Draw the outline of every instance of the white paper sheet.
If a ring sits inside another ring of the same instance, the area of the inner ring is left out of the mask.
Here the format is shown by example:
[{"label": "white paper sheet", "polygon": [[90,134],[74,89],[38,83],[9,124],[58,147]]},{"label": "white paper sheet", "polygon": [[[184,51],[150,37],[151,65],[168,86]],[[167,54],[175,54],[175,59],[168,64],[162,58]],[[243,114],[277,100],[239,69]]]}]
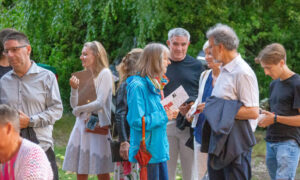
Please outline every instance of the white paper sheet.
[{"label": "white paper sheet", "polygon": [[178,88],[165,98],[161,101],[161,102],[163,106],[166,110],[169,109],[173,111],[177,110],[189,97],[185,90],[184,90],[183,86],[179,86]]}]

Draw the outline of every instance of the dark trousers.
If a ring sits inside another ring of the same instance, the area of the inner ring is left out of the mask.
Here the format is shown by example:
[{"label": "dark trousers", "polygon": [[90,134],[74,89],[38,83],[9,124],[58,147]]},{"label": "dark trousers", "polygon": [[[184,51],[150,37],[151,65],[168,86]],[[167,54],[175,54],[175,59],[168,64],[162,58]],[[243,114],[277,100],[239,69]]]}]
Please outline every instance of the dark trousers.
[{"label": "dark trousers", "polygon": [[58,168],[57,166],[54,152],[51,147],[45,152],[50,163],[52,168],[53,174],[53,176],[54,180],[58,180],[59,179],[58,174]]},{"label": "dark trousers", "polygon": [[222,169],[218,170],[213,169],[209,164],[210,156],[209,154],[208,159],[208,169],[209,179],[212,180],[250,180],[251,178],[251,157],[252,149],[247,152],[242,153],[237,159],[229,164],[229,165]]}]

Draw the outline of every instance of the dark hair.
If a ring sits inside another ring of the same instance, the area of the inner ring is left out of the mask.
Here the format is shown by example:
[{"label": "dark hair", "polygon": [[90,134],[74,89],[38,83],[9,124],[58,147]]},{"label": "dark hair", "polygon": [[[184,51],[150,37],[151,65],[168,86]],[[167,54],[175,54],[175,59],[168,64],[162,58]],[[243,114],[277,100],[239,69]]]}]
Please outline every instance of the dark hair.
[{"label": "dark hair", "polygon": [[6,36],[11,33],[14,32],[18,32],[14,29],[10,28],[4,28],[6,29],[2,29],[0,32],[0,60],[3,56],[4,46],[4,42],[3,42]]},{"label": "dark hair", "polygon": [[6,41],[11,40],[15,40],[19,42],[20,43],[22,42],[28,44],[26,45],[30,45],[30,43],[27,37],[24,33],[16,31],[14,32],[9,33],[4,39],[3,41],[3,45]]}]

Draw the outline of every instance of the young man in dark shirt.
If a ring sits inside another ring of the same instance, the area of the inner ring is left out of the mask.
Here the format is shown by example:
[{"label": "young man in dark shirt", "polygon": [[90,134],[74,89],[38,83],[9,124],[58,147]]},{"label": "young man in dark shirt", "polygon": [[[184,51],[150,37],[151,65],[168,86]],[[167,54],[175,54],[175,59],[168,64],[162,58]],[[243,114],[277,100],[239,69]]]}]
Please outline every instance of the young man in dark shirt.
[{"label": "young man in dark shirt", "polygon": [[170,180],[175,180],[176,176],[176,169],[178,157],[180,157],[182,172],[183,179],[188,180],[192,180],[194,171],[193,162],[194,162],[193,155],[193,150],[185,145],[190,137],[190,124],[185,121],[184,117],[191,105],[196,99],[198,94],[198,87],[200,75],[204,69],[200,61],[196,60],[192,57],[187,54],[187,50],[190,43],[190,35],[188,31],[182,28],[174,28],[169,31],[167,43],[170,50],[170,59],[171,63],[168,67],[166,75],[169,79],[169,83],[165,86],[164,91],[164,96],[166,97],[179,87],[181,84],[185,90],[190,97],[187,103],[186,103],[179,108],[180,112],[179,116],[168,123],[167,128],[167,132],[170,149],[170,160],[166,163],[168,163],[168,174]]},{"label": "young man in dark shirt", "polygon": [[269,99],[270,107],[270,112],[266,111],[262,112],[264,117],[257,123],[261,127],[267,127],[267,132],[266,139],[267,143],[266,162],[268,170],[272,180],[279,179],[294,179],[299,160],[300,148],[300,75],[290,70],[286,64],[286,53],[284,47],[280,44],[274,43],[267,46],[261,51],[256,59],[261,65],[266,75],[270,76],[273,80],[270,85],[270,95]]}]

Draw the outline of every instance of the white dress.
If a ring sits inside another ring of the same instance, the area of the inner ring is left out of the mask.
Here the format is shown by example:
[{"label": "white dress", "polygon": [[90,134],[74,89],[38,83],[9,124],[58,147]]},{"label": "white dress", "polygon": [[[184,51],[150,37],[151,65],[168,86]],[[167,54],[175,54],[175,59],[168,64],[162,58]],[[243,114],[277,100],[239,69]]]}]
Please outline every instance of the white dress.
[{"label": "white dress", "polygon": [[80,106],[76,106],[78,101],[78,91],[73,89],[71,93],[70,102],[73,109],[73,113],[81,115],[76,116],[76,122],[73,129],[67,146],[66,151],[65,157],[63,165],[63,170],[75,172],[78,174],[102,174],[106,173],[113,172],[114,168],[111,157],[110,142],[109,144],[108,138],[110,138],[110,133],[107,135],[103,135],[85,132],[85,124],[84,120],[88,118],[92,112],[98,114],[100,126],[110,125],[110,121],[112,90],[112,77],[111,73],[109,69],[105,68],[99,74],[94,80],[95,87],[96,89],[97,99],[89,104]]}]

